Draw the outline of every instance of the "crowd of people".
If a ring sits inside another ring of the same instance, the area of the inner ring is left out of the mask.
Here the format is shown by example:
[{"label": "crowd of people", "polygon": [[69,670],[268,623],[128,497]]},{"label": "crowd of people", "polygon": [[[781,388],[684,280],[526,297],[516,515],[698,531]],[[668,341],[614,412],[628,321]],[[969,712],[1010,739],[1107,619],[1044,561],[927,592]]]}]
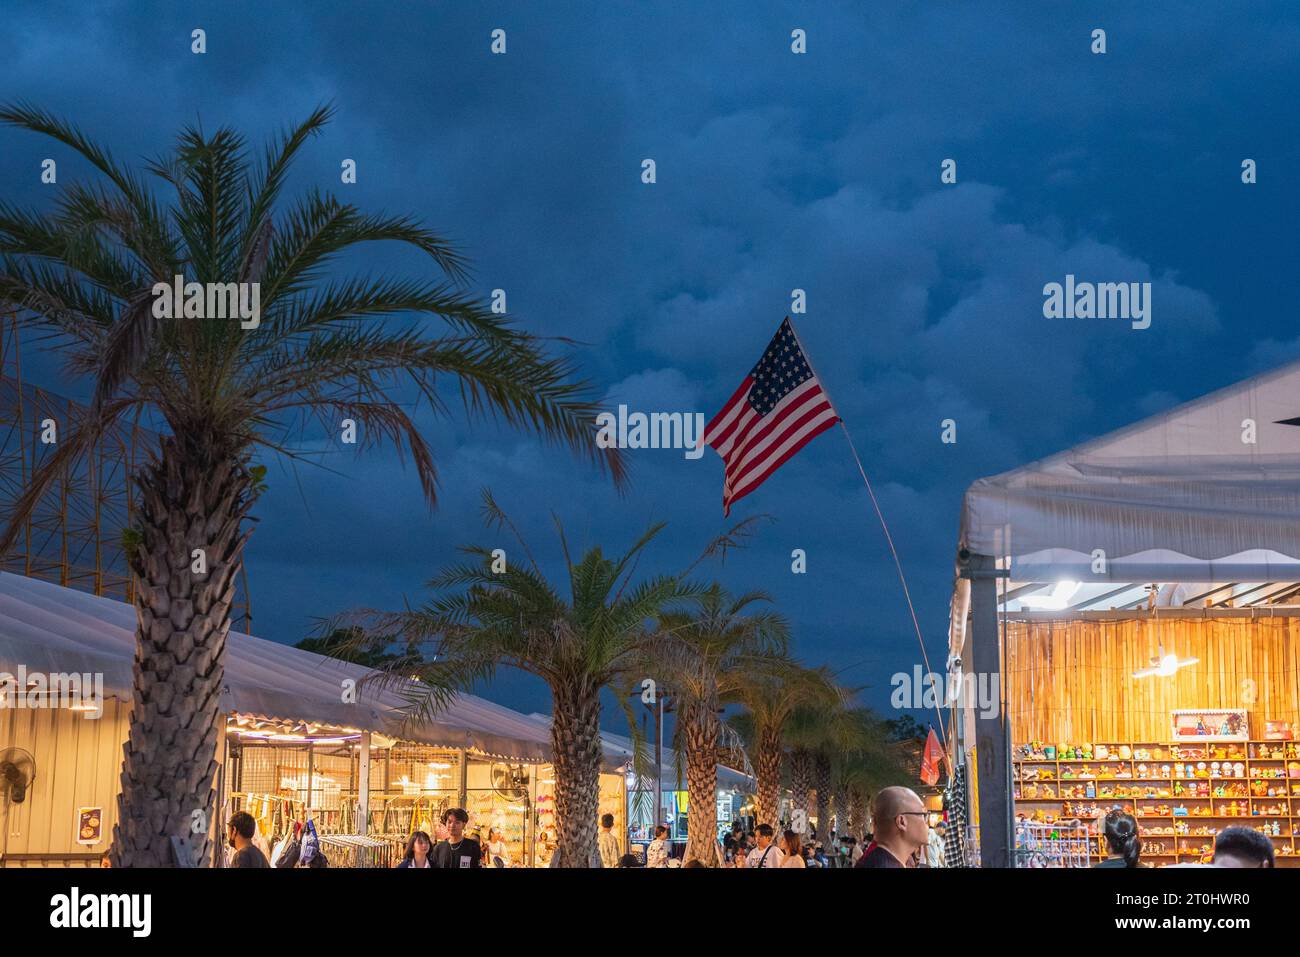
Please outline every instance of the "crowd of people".
[{"label": "crowd of people", "polygon": [[[763,822],[747,832],[738,821],[717,845],[715,863],[732,868],[934,867],[942,865],[942,838],[928,826],[928,814],[920,797],[908,788],[883,788],[872,804],[872,827],[861,837],[841,833],[821,842],[814,831],[807,836]],[[466,833],[470,817],[463,808],[449,808],[441,817],[443,840],[436,840],[422,829],[411,833],[397,868],[468,868],[512,866],[505,842],[495,829],[470,835]],[[622,853],[613,815],[602,815],[596,849],[588,866],[627,868],[706,867],[711,865],[698,859],[683,863],[674,853],[667,826],[659,825],[643,854]],[[247,812],[237,812],[227,823],[227,837],[232,853],[228,866],[236,868],[268,868],[273,866],[255,839],[257,821]],[[328,866],[324,854],[304,852],[305,866]],[[558,854],[552,854],[549,866],[559,866]]]},{"label": "crowd of people", "polygon": [[[814,829],[808,836],[764,822],[747,831],[736,821],[720,843],[717,856],[724,867],[743,869],[854,867],[873,868],[943,866],[943,826],[929,827],[929,815],[920,796],[906,787],[893,787],[880,790],[873,803],[870,826],[864,835],[836,833],[821,841]],[[707,867],[706,862],[694,860],[682,864],[672,858],[665,827],[660,826],[647,849],[644,866],[634,855],[627,855],[618,866],[672,867]]]},{"label": "crowd of people", "polygon": [[[940,867],[943,863],[942,825],[931,827],[923,800],[906,787],[889,787],[878,792],[871,807],[871,829],[859,840],[855,834],[835,834],[826,845],[813,830],[808,839],[796,831],[762,823],[747,832],[737,821],[717,846],[717,860],[725,867],[745,869],[852,867],[863,868]],[[463,808],[445,810],[441,822],[447,836],[437,842],[421,829],[411,834],[398,868],[470,868],[509,866],[505,842],[494,828],[485,835],[467,836],[469,817]],[[627,868],[706,867],[710,865],[697,859],[682,863],[674,854],[667,827],[659,825],[643,856],[622,852],[613,816],[606,813],[601,819],[596,852],[589,866]],[[1274,848],[1270,838],[1246,826],[1230,826],[1216,835],[1212,862],[1170,865],[1180,867],[1208,866],[1242,868],[1274,867]],[[1094,866],[1100,868],[1134,868],[1143,866],[1138,825],[1133,815],[1117,809],[1106,814],[1101,829],[1109,857]],[[227,823],[227,837],[233,852],[229,866],[237,868],[268,868],[272,865],[254,841],[256,822],[250,814],[238,812]],[[559,865],[554,856],[549,866]]]}]

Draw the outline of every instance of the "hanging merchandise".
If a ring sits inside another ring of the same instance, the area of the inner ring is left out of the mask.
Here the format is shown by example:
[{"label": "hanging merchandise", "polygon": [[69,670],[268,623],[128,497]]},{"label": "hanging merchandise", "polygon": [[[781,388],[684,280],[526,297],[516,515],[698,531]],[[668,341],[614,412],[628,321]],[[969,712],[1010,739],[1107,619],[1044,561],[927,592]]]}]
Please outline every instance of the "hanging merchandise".
[{"label": "hanging merchandise", "polygon": [[297,865],[301,855],[301,833],[302,825],[297,822],[293,822],[283,848],[277,851],[277,857],[271,862],[273,867],[282,868],[291,868]]},{"label": "hanging merchandise", "polygon": [[390,842],[375,837],[356,835],[327,835],[320,838],[321,847],[329,850],[332,866],[352,868],[388,868],[393,866],[394,848]]},{"label": "hanging merchandise", "polygon": [[966,766],[960,763],[955,769],[949,785],[944,794],[944,805],[947,810],[947,822],[944,841],[944,867],[968,867],[963,839],[967,829]]},{"label": "hanging merchandise", "polygon": [[299,866],[313,867],[312,861],[320,852],[319,838],[313,820],[307,820],[305,828],[305,832],[302,841],[302,846]]}]

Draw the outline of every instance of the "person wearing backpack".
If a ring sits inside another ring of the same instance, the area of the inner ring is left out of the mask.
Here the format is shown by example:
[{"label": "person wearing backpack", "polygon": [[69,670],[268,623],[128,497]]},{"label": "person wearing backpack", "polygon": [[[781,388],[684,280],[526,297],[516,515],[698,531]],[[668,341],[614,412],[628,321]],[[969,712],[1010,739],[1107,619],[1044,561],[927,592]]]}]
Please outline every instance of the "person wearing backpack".
[{"label": "person wearing backpack", "polygon": [[782,868],[785,854],[773,844],[774,830],[770,824],[759,824],[756,830],[756,845],[749,853],[745,861],[745,868]]}]

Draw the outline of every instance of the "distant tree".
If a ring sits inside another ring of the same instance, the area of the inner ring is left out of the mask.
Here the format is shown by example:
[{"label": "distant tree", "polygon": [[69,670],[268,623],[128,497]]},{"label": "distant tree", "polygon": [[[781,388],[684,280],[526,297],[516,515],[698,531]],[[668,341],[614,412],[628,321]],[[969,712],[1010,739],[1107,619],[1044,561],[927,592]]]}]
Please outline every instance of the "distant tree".
[{"label": "distant tree", "polygon": [[915,740],[924,740],[927,735],[927,729],[923,726],[910,714],[904,714],[897,718],[888,720],[883,723],[890,740],[897,742],[909,742]]},{"label": "distant tree", "polygon": [[358,626],[336,627],[324,636],[305,638],[294,645],[295,648],[377,669],[401,660],[404,656],[393,652],[383,651],[374,640],[367,637],[364,630]]}]

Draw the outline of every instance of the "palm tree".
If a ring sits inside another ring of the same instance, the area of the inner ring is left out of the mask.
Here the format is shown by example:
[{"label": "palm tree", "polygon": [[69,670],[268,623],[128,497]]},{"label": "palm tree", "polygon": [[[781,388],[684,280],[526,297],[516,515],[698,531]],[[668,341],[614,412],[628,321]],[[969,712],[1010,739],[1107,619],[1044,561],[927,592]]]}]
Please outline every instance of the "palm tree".
[{"label": "palm tree", "polygon": [[642,552],[664,528],[663,522],[651,526],[624,554],[610,559],[596,546],[574,560],[560,522],[555,521],[568,579],[563,589],[550,584],[506,513],[484,492],[484,514],[493,529],[508,528],[528,560],[501,564],[487,547],[465,547],[470,560],[450,567],[429,584],[441,594],[417,609],[371,616],[375,634],[401,636],[408,649],[433,646],[420,668],[401,667],[399,680],[416,673],[420,679],[410,715],[413,720],[431,719],[455,691],[491,679],[499,665],[510,665],[542,678],[550,689],[553,707],[551,725],[559,867],[587,867],[595,852],[602,745],[600,730],[602,688],[615,688],[639,752],[642,748],[627,694],[641,683],[650,651],[660,639],[656,622],[676,603],[690,599],[700,591],[675,576],[653,576],[634,583],[635,565]]},{"label": "palm tree", "polygon": [[833,770],[833,786],[835,793],[835,809],[840,833],[849,833],[860,839],[870,828],[867,810],[871,793],[870,772],[866,761],[859,756],[850,754],[835,763]]},{"label": "palm tree", "polygon": [[745,711],[734,719],[739,729],[748,730],[752,747],[756,750],[758,820],[776,827],[786,724],[801,705],[831,707],[841,700],[843,692],[834,682],[828,668],[808,668],[790,660],[783,668],[756,674],[727,696],[723,702],[742,705]]},{"label": "palm tree", "polygon": [[802,706],[792,714],[785,732],[785,738],[790,747],[791,767],[796,807],[804,808],[809,821],[816,819],[818,831],[824,836],[829,832],[828,826],[833,764],[843,755],[867,747],[858,709],[850,707],[847,702],[851,692],[844,689],[837,700]]},{"label": "palm tree", "polygon": [[[80,154],[103,178],[65,187],[51,212],[31,212],[0,202],[0,305],[20,310],[25,325],[55,340],[71,372],[93,380],[92,407],[79,421],[63,424],[60,443],[34,475],[0,539],[0,555],[11,548],[22,521],[57,479],[114,426],[144,413],[164,426],[160,445],[133,480],[139,489],[138,526],[124,533],[128,562],[137,579],[137,645],[130,732],[125,750],[111,862],[116,866],[166,866],[173,863],[172,836],[187,835],[198,841],[198,861],[207,863],[211,838],[191,833],[193,823],[213,818],[220,694],[234,585],[249,532],[246,525],[266,468],[252,463],[255,450],[285,451],[288,434],[313,417],[330,433],[352,419],[364,449],[389,441],[411,457],[428,503],[436,503],[437,474],[433,454],[408,410],[411,398],[446,412],[437,385],[452,379],[470,414],[488,415],[582,451],[622,476],[619,459],[594,446],[594,408],[567,361],[548,356],[539,343],[461,291],[467,264],[448,242],[410,218],[367,213],[316,188],[293,202],[281,198],[289,167],[305,143],[327,123],[332,110],[322,107],[267,148],[260,164],[251,163],[240,133],[183,128],[172,151],[145,165],[150,179],[122,165],[74,126],[29,105],[0,106],[0,121],[50,137]],[[155,293],[175,280],[259,290],[260,317],[254,326],[227,318],[162,319]],[[327,266],[360,243],[394,241],[425,253],[437,278],[326,279]],[[446,324],[441,334],[424,328],[429,317]]]},{"label": "palm tree", "polygon": [[810,804],[813,787],[814,754],[809,748],[799,743],[797,737],[794,744],[789,750],[789,766],[792,796],[792,805],[794,809],[803,809],[809,821],[815,814],[815,808]]},{"label": "palm tree", "polygon": [[847,829],[859,838],[871,828],[867,811],[870,797],[883,787],[908,781],[909,769],[896,744],[892,741],[889,722],[884,721],[868,708],[851,708],[845,713],[846,732],[838,748],[830,756],[830,788],[834,796],[835,815],[842,830]]},{"label": "palm tree", "polygon": [[734,597],[716,583],[702,593],[689,611],[673,612],[661,618],[662,641],[656,642],[648,668],[660,683],[672,688],[678,709],[676,732],[679,752],[684,752],[688,794],[687,844],[684,857],[687,862],[697,859],[709,866],[716,865],[716,789],[722,727],[720,713],[722,700],[736,693],[756,675],[787,663],[788,627],[784,618],[773,610],[755,607],[771,600],[764,594],[753,592]]}]

